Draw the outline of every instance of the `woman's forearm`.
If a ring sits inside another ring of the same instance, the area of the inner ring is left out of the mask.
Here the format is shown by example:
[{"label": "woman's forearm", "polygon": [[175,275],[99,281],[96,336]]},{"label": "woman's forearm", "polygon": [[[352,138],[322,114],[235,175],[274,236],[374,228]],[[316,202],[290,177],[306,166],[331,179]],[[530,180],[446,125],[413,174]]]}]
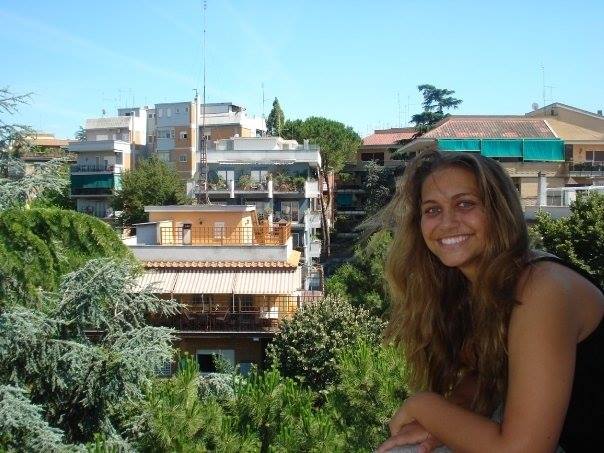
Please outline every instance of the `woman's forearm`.
[{"label": "woman's forearm", "polygon": [[425,393],[414,396],[407,402],[408,406],[409,416],[413,418],[430,433],[454,451],[467,452],[485,452],[513,451],[512,445],[505,445],[500,425],[487,418],[477,414],[446,400],[442,397],[433,393]]}]

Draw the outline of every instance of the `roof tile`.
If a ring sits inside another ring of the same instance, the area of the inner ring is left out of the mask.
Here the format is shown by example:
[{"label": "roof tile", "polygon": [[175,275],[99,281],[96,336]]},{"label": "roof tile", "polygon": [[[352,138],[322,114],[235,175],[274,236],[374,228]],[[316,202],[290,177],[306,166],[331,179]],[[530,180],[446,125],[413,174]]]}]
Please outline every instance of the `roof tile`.
[{"label": "roof tile", "polygon": [[555,135],[543,119],[520,117],[459,117],[451,116],[437,127],[422,136],[422,138],[507,138],[511,139],[518,138],[555,138]]},{"label": "roof tile", "polygon": [[364,138],[363,139],[363,146],[383,146],[399,144],[402,140],[411,140],[416,133],[415,128],[391,128],[393,129],[377,130],[372,134]]}]

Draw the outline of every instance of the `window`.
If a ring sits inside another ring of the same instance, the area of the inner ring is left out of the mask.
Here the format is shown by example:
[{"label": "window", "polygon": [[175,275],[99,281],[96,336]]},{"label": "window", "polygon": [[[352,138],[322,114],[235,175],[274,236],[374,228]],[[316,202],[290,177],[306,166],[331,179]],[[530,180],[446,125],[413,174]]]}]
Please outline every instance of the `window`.
[{"label": "window", "polygon": [[225,233],[225,222],[215,222],[214,225],[214,238],[216,239],[220,239],[224,237]]},{"label": "window", "polygon": [[597,151],[593,150],[595,151],[586,151],[585,153],[587,162],[603,162],[604,160],[604,151]]},{"label": "window", "polygon": [[175,114],[179,114],[180,112],[179,108],[177,106],[175,109]]},{"label": "window", "polygon": [[108,135],[106,134],[97,134],[96,139],[98,141],[108,140]]},{"label": "window", "polygon": [[166,108],[166,115],[167,117],[171,117],[172,112],[171,109],[172,108]]},{"label": "window", "polygon": [[121,152],[117,152],[116,154],[115,152],[115,157],[116,165],[122,165],[123,163],[123,156]]},{"label": "window", "polygon": [[169,138],[170,138],[174,139],[175,135],[175,133],[174,129],[170,129],[169,135],[170,133]]},{"label": "window", "polygon": [[185,107],[185,112],[189,112],[189,107]]},{"label": "window", "polygon": [[157,114],[158,112],[158,116],[160,119],[163,115],[163,108],[159,108]]},{"label": "window", "polygon": [[148,137],[148,141],[149,143],[153,143],[153,139],[154,139],[153,135],[149,135]]},{"label": "window", "polygon": [[265,182],[267,178],[268,174],[268,170],[253,170],[250,172],[252,181],[259,182]]},{"label": "window", "polygon": [[148,116],[149,119],[152,119],[153,118],[153,114],[151,113],[149,113]]},{"label": "window", "polygon": [[205,373],[216,372],[216,368],[214,364],[214,356],[220,355],[224,359],[232,365],[235,366],[235,355],[234,350],[230,349],[224,350],[214,350],[210,349],[208,350],[198,350],[196,354],[199,366],[200,372]]},{"label": "window", "polygon": [[253,307],[253,296],[251,295],[240,295],[238,296],[237,297],[238,303],[238,307],[240,311],[250,311]]},{"label": "window", "polygon": [[233,181],[234,179],[234,170],[219,170],[218,172],[217,170],[217,175],[221,178],[228,182],[229,181]]},{"label": "window", "polygon": [[123,133],[122,136],[122,140],[125,141],[129,141],[130,139],[130,134],[128,133]]},{"label": "window", "polygon": [[188,162],[187,161],[187,155],[180,155],[179,158],[179,162],[184,163]]},{"label": "window", "polygon": [[299,206],[298,201],[281,201],[281,210],[285,217],[289,220],[295,222],[299,222]]},{"label": "window", "polygon": [[188,135],[186,131],[181,131],[179,134],[180,140],[184,140],[188,138]]}]

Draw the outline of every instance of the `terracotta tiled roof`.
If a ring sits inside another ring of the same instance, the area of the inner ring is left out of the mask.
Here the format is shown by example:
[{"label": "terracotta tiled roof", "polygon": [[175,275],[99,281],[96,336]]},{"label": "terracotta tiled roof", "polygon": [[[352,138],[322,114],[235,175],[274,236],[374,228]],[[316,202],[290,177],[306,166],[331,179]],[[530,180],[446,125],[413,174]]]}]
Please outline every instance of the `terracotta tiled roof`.
[{"label": "terracotta tiled roof", "polygon": [[391,128],[393,129],[377,130],[374,133],[363,139],[363,146],[383,146],[399,144],[403,140],[411,140],[416,132],[414,128]]},{"label": "terracotta tiled roof", "polygon": [[143,263],[146,268],[175,268],[179,269],[192,268],[255,268],[295,268],[298,266],[286,261],[146,261]]},{"label": "terracotta tiled roof", "polygon": [[423,135],[422,138],[554,138],[556,137],[544,119],[520,117],[502,117],[492,116],[460,117],[450,116],[434,129]]}]

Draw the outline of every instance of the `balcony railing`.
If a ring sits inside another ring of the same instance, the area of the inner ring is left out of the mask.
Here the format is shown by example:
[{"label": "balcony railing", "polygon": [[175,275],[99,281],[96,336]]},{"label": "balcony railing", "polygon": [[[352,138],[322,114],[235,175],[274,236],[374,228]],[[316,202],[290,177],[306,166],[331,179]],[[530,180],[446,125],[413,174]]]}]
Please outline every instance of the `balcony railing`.
[{"label": "balcony railing", "polygon": [[71,191],[71,195],[95,195],[99,196],[112,195],[114,189],[108,188],[78,188],[72,187]]},{"label": "balcony railing", "polygon": [[71,166],[71,171],[74,172],[112,172],[115,167],[114,165],[96,164],[88,165],[90,164],[77,164]]},{"label": "balcony railing", "polygon": [[571,176],[604,176],[604,162],[597,161],[593,161],[594,162],[572,163],[570,165],[570,169],[569,169]]},{"label": "balcony railing", "polygon": [[189,228],[177,227],[160,227],[160,245],[210,245],[214,246],[221,245],[285,245],[291,235],[291,224],[269,226],[268,224],[261,224],[257,226],[245,227],[193,227]]},{"label": "balcony railing", "polygon": [[281,320],[291,318],[296,311],[305,304],[312,303],[320,298],[316,296],[279,296],[266,303],[258,303],[250,300],[246,305],[235,296],[234,300],[225,300],[218,302],[201,302],[185,303],[180,315],[164,318],[156,317],[151,320],[151,324],[175,328],[181,331],[216,332],[273,332],[278,330]]}]

